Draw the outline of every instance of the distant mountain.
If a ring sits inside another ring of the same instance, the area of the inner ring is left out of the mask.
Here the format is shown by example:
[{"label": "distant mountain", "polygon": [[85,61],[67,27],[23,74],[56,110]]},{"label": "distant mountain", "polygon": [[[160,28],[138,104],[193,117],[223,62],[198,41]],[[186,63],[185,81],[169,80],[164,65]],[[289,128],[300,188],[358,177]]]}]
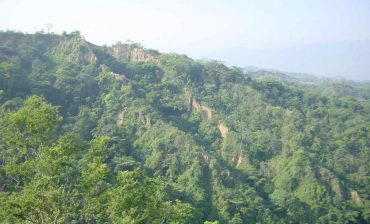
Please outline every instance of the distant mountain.
[{"label": "distant mountain", "polygon": [[344,77],[353,80],[370,80],[370,64],[367,62],[370,61],[370,40],[364,40],[362,41],[354,41],[332,42],[305,45],[290,47],[262,48],[226,48],[222,50],[211,52],[206,56],[219,59],[226,62],[230,65],[235,65],[239,66],[252,65],[263,68],[272,68],[283,71],[294,71],[300,73],[311,74],[315,74],[321,77]]}]

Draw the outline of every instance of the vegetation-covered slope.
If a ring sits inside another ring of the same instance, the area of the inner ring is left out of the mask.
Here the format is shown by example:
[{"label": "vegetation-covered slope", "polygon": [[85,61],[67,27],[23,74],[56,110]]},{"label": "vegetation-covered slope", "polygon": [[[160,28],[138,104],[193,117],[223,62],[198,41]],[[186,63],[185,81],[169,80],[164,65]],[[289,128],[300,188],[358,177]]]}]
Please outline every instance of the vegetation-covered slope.
[{"label": "vegetation-covered slope", "polygon": [[269,70],[260,69],[255,67],[247,67],[243,69],[251,78],[257,79],[262,79],[270,77],[277,79],[287,84],[296,86],[298,88],[302,88],[308,90],[313,90],[318,91],[325,95],[330,96],[350,97],[364,99],[370,99],[370,81],[358,81],[348,80],[340,77],[328,78],[321,78],[311,75],[299,73],[284,73],[279,71]]},{"label": "vegetation-covered slope", "polygon": [[270,77],[254,79],[237,67],[229,68],[218,62],[197,62],[184,55],[164,54],[143,48],[137,44],[117,44],[110,47],[93,45],[82,38],[78,32],[63,35],[2,32],[0,36],[0,202],[0,223],[208,223],[212,222],[227,223],[365,223],[370,221],[369,187],[370,129],[370,101],[359,94],[354,97],[350,95],[326,95],[319,91],[302,89]]}]

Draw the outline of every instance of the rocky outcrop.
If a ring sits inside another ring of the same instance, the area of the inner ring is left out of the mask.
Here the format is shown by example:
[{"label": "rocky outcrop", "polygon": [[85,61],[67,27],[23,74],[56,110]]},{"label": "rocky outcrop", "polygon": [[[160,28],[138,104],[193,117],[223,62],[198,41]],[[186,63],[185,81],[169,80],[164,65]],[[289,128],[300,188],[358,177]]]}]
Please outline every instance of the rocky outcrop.
[{"label": "rocky outcrop", "polygon": [[78,59],[80,63],[81,62],[85,64],[94,64],[97,62],[97,58],[90,45],[93,45],[83,40],[80,41],[79,51],[79,55]]},{"label": "rocky outcrop", "polygon": [[243,156],[239,155],[237,160],[236,163],[237,168],[242,162],[242,157]]},{"label": "rocky outcrop", "polygon": [[[211,119],[212,117],[212,111],[209,107],[199,104],[191,95],[188,99],[188,111],[191,112],[194,110],[198,110],[202,112],[203,116],[207,118],[207,119]],[[229,130],[226,125],[225,125],[219,121],[218,124],[218,128],[222,137],[225,138],[226,138],[227,134],[228,134]]]},{"label": "rocky outcrop", "polygon": [[121,113],[119,113],[117,120],[117,125],[123,125],[124,121],[124,118],[127,111],[125,108]]},{"label": "rocky outcrop", "polygon": [[227,135],[229,130],[228,129],[223,123],[219,123],[218,126],[218,128],[220,132],[222,137],[225,138],[226,138]]},{"label": "rocky outcrop", "polygon": [[145,49],[141,47],[136,44],[125,44],[119,43],[117,44],[112,46],[108,48],[108,50],[112,56],[118,60],[122,61],[143,62],[158,64],[160,63],[159,54],[158,52],[151,50]]},{"label": "rocky outcrop", "polygon": [[351,195],[351,197],[356,203],[358,205],[361,203],[361,199],[357,191],[352,190],[350,193]]},{"label": "rocky outcrop", "polygon": [[203,106],[199,104],[196,100],[191,97],[190,96],[189,102],[191,106],[188,106],[191,108],[190,111],[194,110],[197,109],[195,110],[200,110],[205,117],[209,119],[212,118],[212,113],[211,109],[206,106]]},{"label": "rocky outcrop", "polygon": [[193,97],[189,97],[188,100],[188,111],[191,113],[193,110]]},{"label": "rocky outcrop", "polygon": [[149,127],[151,127],[152,123],[152,120],[150,116],[148,115],[146,118],[146,125]]},{"label": "rocky outcrop", "polygon": [[[134,113],[134,116],[137,117],[137,121],[141,123],[146,125],[147,127],[151,127],[153,123],[153,120],[151,116],[149,115],[143,115],[140,111],[137,115],[137,113]],[[128,111],[129,110],[125,109],[120,113],[118,114],[117,119],[117,125],[120,126],[124,125],[125,116]]]},{"label": "rocky outcrop", "polygon": [[114,73],[115,72],[110,72],[110,73],[115,80],[123,81],[125,79],[125,75]]},{"label": "rocky outcrop", "polygon": [[343,188],[340,182],[332,172],[326,168],[322,167],[319,167],[318,170],[318,175],[319,179],[330,186],[332,191],[334,192],[336,196],[340,198],[344,198],[346,194],[346,192]]},{"label": "rocky outcrop", "polygon": [[77,36],[70,39],[66,39],[60,42],[58,46],[53,49],[52,53],[56,60],[65,62],[69,63],[88,64],[96,64],[98,60],[93,50],[96,46],[88,42],[81,37]]}]

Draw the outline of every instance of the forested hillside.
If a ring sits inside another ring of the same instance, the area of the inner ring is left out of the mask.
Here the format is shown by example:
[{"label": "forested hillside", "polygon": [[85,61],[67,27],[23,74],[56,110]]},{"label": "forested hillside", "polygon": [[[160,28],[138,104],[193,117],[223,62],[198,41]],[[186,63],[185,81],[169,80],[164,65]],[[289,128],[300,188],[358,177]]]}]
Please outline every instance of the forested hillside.
[{"label": "forested hillside", "polygon": [[318,91],[327,96],[331,96],[350,97],[364,99],[370,99],[370,80],[364,81],[356,81],[345,79],[340,77],[332,78],[322,78],[311,75],[298,73],[285,73],[278,71],[270,70],[266,70],[253,67],[247,67],[243,69],[251,78],[258,79],[273,78],[285,83],[296,86],[298,88],[302,88],[308,90],[313,90]]},{"label": "forested hillside", "polygon": [[327,94],[322,83],[319,88],[303,88],[293,83],[285,82],[271,76],[255,78],[235,67],[228,67],[216,61],[198,62],[184,55],[160,53],[143,47],[136,43],[118,43],[112,46],[97,46],[88,42],[77,32],[59,35],[55,34],[0,32],[0,223],[264,223],[370,223],[370,217],[370,102],[368,96],[356,88],[336,94]]}]

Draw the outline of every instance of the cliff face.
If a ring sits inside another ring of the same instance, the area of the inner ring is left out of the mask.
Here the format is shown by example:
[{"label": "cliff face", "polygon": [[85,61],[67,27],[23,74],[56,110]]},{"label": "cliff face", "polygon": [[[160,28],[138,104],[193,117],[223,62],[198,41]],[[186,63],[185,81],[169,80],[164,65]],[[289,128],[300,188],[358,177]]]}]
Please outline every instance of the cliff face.
[{"label": "cliff face", "polygon": [[[45,52],[48,51],[53,58],[60,62],[90,64],[97,64],[98,59],[94,52],[94,49],[102,49],[102,47],[89,43],[77,32],[69,34],[58,35],[54,34],[44,34],[38,33],[30,35],[13,32],[0,32],[0,44],[11,47],[16,47],[23,44],[24,45],[32,46]],[[161,60],[159,58],[160,54],[158,51],[142,48],[139,44],[129,43],[121,44],[123,43],[119,43],[106,48],[108,54],[112,55],[116,59],[120,61],[142,62],[151,63],[159,65]]]},{"label": "cliff face", "polygon": [[87,64],[94,64],[97,62],[97,58],[92,49],[90,45],[92,45],[91,44],[87,42],[82,40],[80,43],[79,50],[80,48],[79,55],[79,61],[84,63]]},{"label": "cliff face", "polygon": [[112,46],[108,49],[112,56],[116,58],[118,60],[123,60],[135,62],[146,62],[150,63],[159,64],[160,62],[159,57],[159,53],[158,53],[154,51],[145,49],[135,45],[137,44],[117,44]]},{"label": "cliff face", "polygon": [[97,58],[92,49],[94,45],[88,42],[81,37],[79,36],[74,36],[70,38],[66,38],[59,43],[53,50],[52,48],[52,54],[53,56],[56,60],[71,63],[92,64],[96,64],[97,62]]}]

